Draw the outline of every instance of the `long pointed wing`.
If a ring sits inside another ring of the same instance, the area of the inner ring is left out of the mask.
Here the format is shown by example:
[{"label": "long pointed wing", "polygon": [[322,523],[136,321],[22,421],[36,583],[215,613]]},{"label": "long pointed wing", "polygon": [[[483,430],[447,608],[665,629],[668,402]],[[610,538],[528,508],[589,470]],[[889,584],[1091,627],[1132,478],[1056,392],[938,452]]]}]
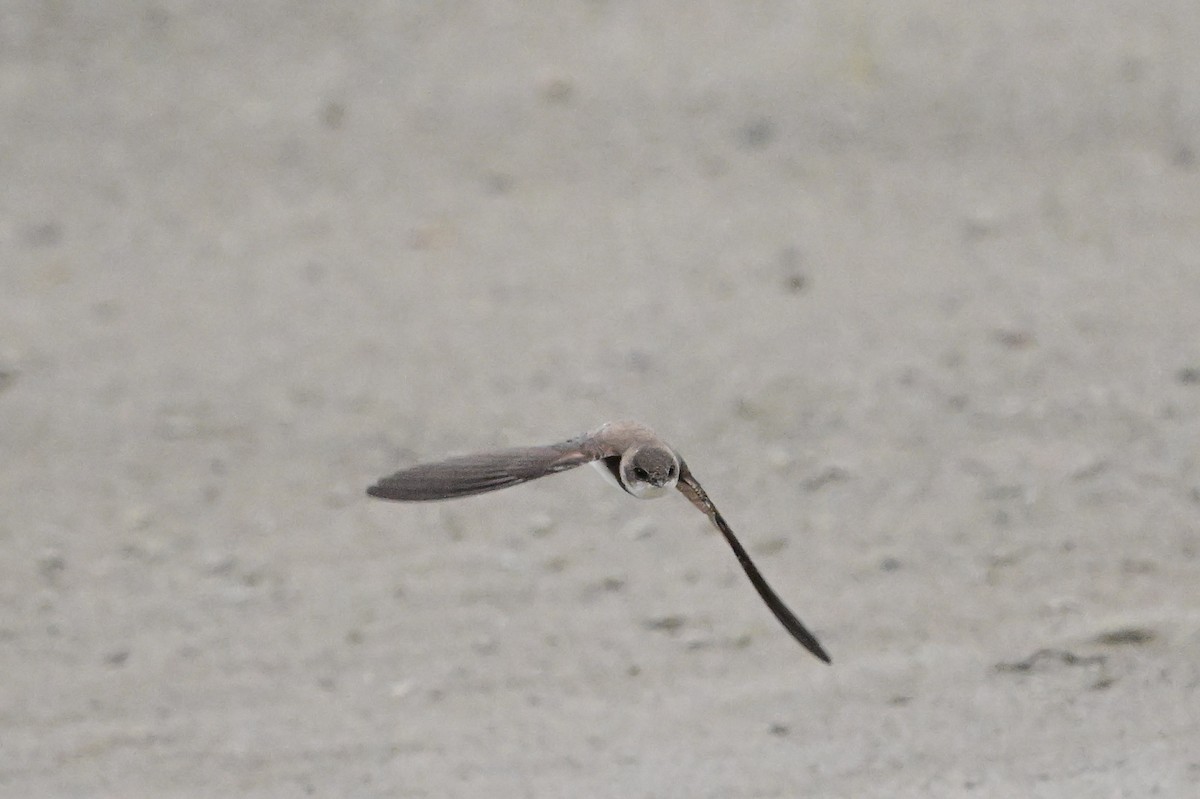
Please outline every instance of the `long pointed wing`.
[{"label": "long pointed wing", "polygon": [[435,463],[423,464],[399,471],[378,481],[366,490],[369,495],[385,499],[404,501],[424,501],[462,497],[497,490],[574,468],[605,456],[604,450],[585,437],[551,445],[515,448],[463,456]]},{"label": "long pointed wing", "polygon": [[831,659],[817,640],[771,588],[759,571],[738,539],[686,465],[681,460],[681,465],[677,488],[699,509],[707,515],[729,544],[755,589],[776,618],[799,643],[820,660],[830,664]]}]

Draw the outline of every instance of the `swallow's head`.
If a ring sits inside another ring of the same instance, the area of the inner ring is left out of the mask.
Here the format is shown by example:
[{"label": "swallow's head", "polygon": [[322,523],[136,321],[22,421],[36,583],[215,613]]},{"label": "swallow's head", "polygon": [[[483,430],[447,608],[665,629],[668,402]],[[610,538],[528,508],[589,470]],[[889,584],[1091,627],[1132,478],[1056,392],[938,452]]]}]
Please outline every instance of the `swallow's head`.
[{"label": "swallow's head", "polygon": [[620,468],[622,481],[629,492],[638,498],[651,498],[660,496],[676,485],[679,476],[680,466],[678,458],[671,450],[660,446],[644,446],[626,452],[621,461]]}]

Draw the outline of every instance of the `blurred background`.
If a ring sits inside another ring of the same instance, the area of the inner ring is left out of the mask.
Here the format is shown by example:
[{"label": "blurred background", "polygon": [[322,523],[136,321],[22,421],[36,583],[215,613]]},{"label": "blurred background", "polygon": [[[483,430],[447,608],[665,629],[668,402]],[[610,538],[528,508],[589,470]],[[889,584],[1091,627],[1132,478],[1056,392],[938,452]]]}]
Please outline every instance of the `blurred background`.
[{"label": "blurred background", "polygon": [[[0,795],[720,796],[1186,796],[1200,784],[1200,465],[1200,17],[1194,3],[708,2],[414,3],[5,1],[0,12]],[[482,448],[558,441],[618,417],[647,422],[681,451],[774,585],[832,653],[831,668],[804,654],[763,608],[721,540],[683,498],[634,503],[584,470],[457,504],[406,505],[367,501],[365,485],[404,464]]]}]

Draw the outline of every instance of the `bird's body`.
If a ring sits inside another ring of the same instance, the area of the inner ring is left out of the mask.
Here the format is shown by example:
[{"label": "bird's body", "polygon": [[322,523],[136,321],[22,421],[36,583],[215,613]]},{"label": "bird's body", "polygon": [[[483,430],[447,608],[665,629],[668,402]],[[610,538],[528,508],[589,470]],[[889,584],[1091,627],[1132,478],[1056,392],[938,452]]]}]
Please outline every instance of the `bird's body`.
[{"label": "bird's body", "polygon": [[734,534],[677,452],[649,428],[634,421],[609,422],[588,433],[556,444],[499,450],[454,458],[439,462],[418,465],[383,478],[367,490],[372,497],[402,501],[426,501],[470,496],[511,486],[590,463],[605,479],[632,496],[644,499],[660,496],[675,487],[706,515],[727,541],[760,596],[791,635],[820,660],[830,662],[821,645],[769,587]]}]

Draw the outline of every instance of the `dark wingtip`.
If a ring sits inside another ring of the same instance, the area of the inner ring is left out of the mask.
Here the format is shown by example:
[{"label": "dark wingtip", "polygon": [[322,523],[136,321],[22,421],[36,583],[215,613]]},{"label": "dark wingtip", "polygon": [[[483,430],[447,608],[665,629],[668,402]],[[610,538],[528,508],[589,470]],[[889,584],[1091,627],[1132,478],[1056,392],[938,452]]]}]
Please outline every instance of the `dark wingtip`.
[{"label": "dark wingtip", "polygon": [[371,497],[391,501],[410,501],[430,498],[417,495],[410,489],[398,484],[391,483],[385,478],[380,480],[366,489],[366,494]]},{"label": "dark wingtip", "polygon": [[[807,651],[826,664],[832,664],[831,658],[813,634],[803,627],[796,618],[789,613],[790,619],[780,618],[793,636]],[[788,622],[796,622],[794,624]]]}]

